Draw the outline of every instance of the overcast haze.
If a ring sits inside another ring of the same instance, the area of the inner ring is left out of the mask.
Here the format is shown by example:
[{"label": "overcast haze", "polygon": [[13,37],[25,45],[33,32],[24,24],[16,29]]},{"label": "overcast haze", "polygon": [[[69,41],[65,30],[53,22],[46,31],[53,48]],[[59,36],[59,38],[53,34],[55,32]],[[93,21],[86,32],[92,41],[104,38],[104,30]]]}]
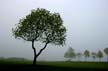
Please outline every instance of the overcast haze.
[{"label": "overcast haze", "polygon": [[[43,8],[44,8],[52,12],[59,12],[64,22],[64,25],[67,29],[67,36],[66,45],[62,47],[63,46],[57,46],[51,45],[49,44],[48,46],[42,54],[40,55],[39,60],[64,60],[64,53],[68,48],[70,46],[75,49],[76,52],[82,52],[87,49],[91,51],[95,51],[102,50],[107,47],[108,47],[108,0],[0,0],[0,57],[22,57],[30,59],[33,59],[33,51],[31,46],[31,42],[27,42],[23,40],[19,40],[14,38],[14,36],[12,36],[12,27],[15,27],[15,23],[16,25],[22,17],[23,18],[30,13],[32,9]],[[40,42],[36,42],[35,45],[35,47],[39,50],[40,46],[41,48],[42,46]],[[103,60],[105,60],[106,57],[104,56]]]}]

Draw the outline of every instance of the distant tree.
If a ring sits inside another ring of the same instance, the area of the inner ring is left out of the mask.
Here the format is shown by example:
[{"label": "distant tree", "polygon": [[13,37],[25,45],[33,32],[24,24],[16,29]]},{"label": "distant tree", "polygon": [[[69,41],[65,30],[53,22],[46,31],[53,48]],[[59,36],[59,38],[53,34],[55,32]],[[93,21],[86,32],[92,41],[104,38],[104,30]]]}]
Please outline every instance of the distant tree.
[{"label": "distant tree", "polygon": [[89,56],[90,58],[90,52],[87,50],[85,50],[84,52],[85,62]]},{"label": "distant tree", "polygon": [[[20,38],[26,41],[30,41],[32,44],[32,48],[34,52],[34,56],[33,65],[36,65],[36,61],[38,57],[47,46],[50,43],[57,45],[64,45],[66,37],[66,29],[63,25],[63,21],[59,13],[49,13],[51,12],[47,10],[42,8],[37,8],[36,10],[32,10],[31,13],[24,18],[20,20],[18,24],[17,24],[15,28],[12,29],[13,33],[15,37],[16,38],[20,39]],[[36,49],[34,45],[35,40],[36,41],[42,41],[40,42],[44,43],[44,45],[42,49],[37,53]]]},{"label": "distant tree", "polygon": [[107,62],[108,60],[108,48],[106,48],[105,47],[104,52],[107,56]]},{"label": "distant tree", "polygon": [[65,58],[69,58],[69,61],[71,61],[71,59],[76,57],[74,50],[74,48],[73,50],[70,46],[68,50],[64,55]]},{"label": "distant tree", "polygon": [[97,54],[97,56],[99,59],[100,62],[102,57],[103,57],[103,53],[99,50]]},{"label": "distant tree", "polygon": [[67,60],[68,58],[68,61],[71,61],[71,58],[69,53],[67,52],[65,52],[64,56]]},{"label": "distant tree", "polygon": [[76,53],[76,55],[78,59],[79,62],[82,55],[82,53]]},{"label": "distant tree", "polygon": [[94,52],[92,52],[91,55],[94,61],[95,61],[96,57],[97,54]]},{"label": "distant tree", "polygon": [[69,50],[69,52],[71,59],[76,58],[76,55],[74,49],[70,47]]}]

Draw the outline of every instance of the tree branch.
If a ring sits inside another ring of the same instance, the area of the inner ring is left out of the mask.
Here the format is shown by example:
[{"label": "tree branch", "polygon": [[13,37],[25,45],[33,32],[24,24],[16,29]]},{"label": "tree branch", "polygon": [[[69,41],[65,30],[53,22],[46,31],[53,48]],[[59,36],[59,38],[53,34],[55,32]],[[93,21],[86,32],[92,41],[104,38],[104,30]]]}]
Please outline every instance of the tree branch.
[{"label": "tree branch", "polygon": [[41,49],[40,50],[36,56],[37,58],[47,46],[47,45],[49,42],[50,41],[46,42],[45,46]]}]

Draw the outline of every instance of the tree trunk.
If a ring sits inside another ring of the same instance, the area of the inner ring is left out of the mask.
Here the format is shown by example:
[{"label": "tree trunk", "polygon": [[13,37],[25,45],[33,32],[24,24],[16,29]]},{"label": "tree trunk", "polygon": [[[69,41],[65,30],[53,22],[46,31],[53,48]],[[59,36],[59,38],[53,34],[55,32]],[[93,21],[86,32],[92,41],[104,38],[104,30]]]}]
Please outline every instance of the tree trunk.
[{"label": "tree trunk", "polygon": [[34,39],[32,42],[32,48],[34,52],[34,55],[33,66],[36,66],[37,59],[38,57],[46,47],[49,42],[47,42],[43,48],[36,54],[36,50],[34,46]]},{"label": "tree trunk", "polygon": [[34,55],[33,66],[36,66],[36,58],[37,60],[36,54],[36,50],[34,46],[34,39],[32,42],[32,48],[34,52]]}]

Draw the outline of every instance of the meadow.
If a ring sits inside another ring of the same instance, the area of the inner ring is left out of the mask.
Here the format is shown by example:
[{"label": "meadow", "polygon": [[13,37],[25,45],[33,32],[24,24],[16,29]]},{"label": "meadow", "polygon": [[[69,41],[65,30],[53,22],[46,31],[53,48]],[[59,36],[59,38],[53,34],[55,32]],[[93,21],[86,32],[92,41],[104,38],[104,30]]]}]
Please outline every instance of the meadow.
[{"label": "meadow", "polygon": [[3,70],[4,69],[8,71],[8,70],[19,71],[23,71],[21,70],[28,71],[32,70],[37,71],[35,70],[42,71],[68,71],[66,70],[71,71],[71,70],[74,71],[97,71],[95,70],[99,71],[100,69],[100,71],[105,70],[107,71],[108,69],[108,62],[79,62],[75,61],[77,62],[73,61],[75,62],[70,61],[72,62],[68,61],[38,61],[37,63],[37,67],[32,66],[32,61],[28,60],[17,60],[5,59],[1,59],[0,62],[0,70]]}]

